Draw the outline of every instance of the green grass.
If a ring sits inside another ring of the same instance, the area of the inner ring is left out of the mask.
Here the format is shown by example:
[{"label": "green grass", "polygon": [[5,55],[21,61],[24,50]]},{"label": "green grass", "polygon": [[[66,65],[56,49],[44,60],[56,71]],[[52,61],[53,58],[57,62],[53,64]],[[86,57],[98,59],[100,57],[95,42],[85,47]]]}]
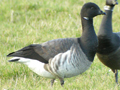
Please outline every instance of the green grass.
[{"label": "green grass", "polygon": [[[64,87],[61,87],[60,84],[59,80],[56,80],[53,87],[50,86],[50,79],[47,79],[39,76],[34,73],[26,66],[22,64],[14,63],[10,63],[8,62],[9,58],[6,58],[6,55],[11,52],[22,48],[23,47],[33,43],[42,43],[49,40],[60,38],[74,37],[78,37],[81,36],[81,23],[79,14],[82,6],[85,2],[90,2],[88,1],[94,2],[98,4],[102,10],[105,3],[105,1],[101,0],[0,0],[0,54],[0,90],[120,90],[120,86],[116,86],[114,79],[114,75],[111,70],[109,73],[109,69],[100,62],[96,56],[95,59],[93,63],[89,69],[85,72],[82,74],[78,76],[66,79],[65,78],[65,83]],[[113,17],[113,24],[114,32],[120,31],[119,25],[120,21],[120,13],[119,15],[120,10],[120,6],[119,5],[115,7]],[[94,26],[97,34],[102,17],[102,16],[97,16],[94,20]],[[120,80],[119,78],[119,82],[120,84]],[[120,73],[119,76],[120,78]]]}]

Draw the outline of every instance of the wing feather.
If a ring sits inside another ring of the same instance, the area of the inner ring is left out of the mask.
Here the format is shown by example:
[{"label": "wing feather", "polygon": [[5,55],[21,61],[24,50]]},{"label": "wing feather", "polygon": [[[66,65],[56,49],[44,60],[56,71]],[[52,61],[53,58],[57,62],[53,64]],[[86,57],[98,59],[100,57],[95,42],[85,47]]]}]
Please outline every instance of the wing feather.
[{"label": "wing feather", "polygon": [[46,43],[38,44],[32,44],[21,49],[15,52],[13,52],[7,55],[9,57],[22,57],[26,58],[35,59],[45,63],[49,63],[48,62],[49,59],[54,57],[56,55],[60,53],[63,53],[70,49],[70,47],[71,47],[73,43],[78,43],[77,40],[77,38],[66,38],[64,39],[57,39],[45,42]]}]

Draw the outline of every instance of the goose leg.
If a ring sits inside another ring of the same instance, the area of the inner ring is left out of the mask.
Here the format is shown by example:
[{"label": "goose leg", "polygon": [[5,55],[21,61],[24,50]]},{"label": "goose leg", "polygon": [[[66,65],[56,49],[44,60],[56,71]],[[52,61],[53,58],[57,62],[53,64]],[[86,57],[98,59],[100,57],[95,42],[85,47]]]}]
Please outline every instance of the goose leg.
[{"label": "goose leg", "polygon": [[59,78],[62,88],[64,84],[64,80],[65,79]]},{"label": "goose leg", "polygon": [[51,79],[51,86],[53,86],[53,84],[55,80],[56,79]]},{"label": "goose leg", "polygon": [[115,70],[115,80],[118,85],[118,70]]},{"label": "goose leg", "polygon": [[116,69],[112,69],[112,70],[115,75],[115,81],[118,85],[118,70]]}]

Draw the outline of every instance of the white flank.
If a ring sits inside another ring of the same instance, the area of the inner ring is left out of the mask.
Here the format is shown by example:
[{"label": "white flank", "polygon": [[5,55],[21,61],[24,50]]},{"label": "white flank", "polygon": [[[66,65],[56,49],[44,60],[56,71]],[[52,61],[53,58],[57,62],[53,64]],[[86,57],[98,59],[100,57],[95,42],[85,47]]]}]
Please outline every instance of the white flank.
[{"label": "white flank", "polygon": [[89,68],[92,63],[92,62],[88,60],[86,56],[83,52],[81,48],[77,45],[73,44],[71,48],[71,49],[64,53],[61,53],[55,56],[52,60],[50,66],[52,70],[53,71],[49,71],[52,73],[57,76],[61,77],[62,78],[67,78],[75,76],[80,74],[84,72]]},{"label": "white flank", "polygon": [[50,78],[52,79],[55,78],[52,74],[45,70],[44,67],[45,64],[37,60],[33,59],[23,58],[19,57],[15,57],[10,60],[19,59],[21,59],[15,62],[26,64],[24,65],[26,65],[34,72],[39,75],[43,77]]}]

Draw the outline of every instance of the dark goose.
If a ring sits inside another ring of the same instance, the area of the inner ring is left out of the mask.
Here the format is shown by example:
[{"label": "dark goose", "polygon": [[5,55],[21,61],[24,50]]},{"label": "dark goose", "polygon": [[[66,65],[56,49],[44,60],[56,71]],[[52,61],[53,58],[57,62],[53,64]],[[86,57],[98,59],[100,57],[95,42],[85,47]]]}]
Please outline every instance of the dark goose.
[{"label": "dark goose", "polygon": [[115,5],[118,4],[117,0],[106,0],[106,6],[104,7],[106,15],[104,17],[103,15],[103,20],[102,20],[100,28],[98,33],[98,37],[99,45],[97,51],[97,55],[99,59],[102,63],[110,68],[111,68],[111,69],[115,74],[115,80],[117,84],[118,82],[118,71],[116,70],[120,69],[120,32],[116,33],[113,33],[112,26],[112,16],[113,10]]}]

